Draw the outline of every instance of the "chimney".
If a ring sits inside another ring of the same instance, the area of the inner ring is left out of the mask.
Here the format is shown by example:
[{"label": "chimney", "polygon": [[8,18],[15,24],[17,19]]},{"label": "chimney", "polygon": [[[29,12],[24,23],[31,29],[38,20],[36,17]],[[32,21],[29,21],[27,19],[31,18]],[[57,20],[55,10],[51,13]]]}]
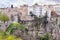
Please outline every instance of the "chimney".
[{"label": "chimney", "polygon": [[35,5],[38,5],[36,2]]},{"label": "chimney", "polygon": [[11,5],[11,8],[13,8],[13,5]]}]

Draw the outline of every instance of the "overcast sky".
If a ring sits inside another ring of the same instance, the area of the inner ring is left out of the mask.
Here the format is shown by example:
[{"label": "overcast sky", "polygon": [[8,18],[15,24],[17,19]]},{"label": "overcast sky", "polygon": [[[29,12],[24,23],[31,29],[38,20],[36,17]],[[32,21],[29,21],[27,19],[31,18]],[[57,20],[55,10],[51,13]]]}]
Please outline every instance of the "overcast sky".
[{"label": "overcast sky", "polygon": [[60,2],[60,0],[0,0],[0,7],[10,7],[11,3],[12,4],[15,6],[19,7],[21,5],[26,4],[31,5],[35,3],[42,4],[55,4]]}]

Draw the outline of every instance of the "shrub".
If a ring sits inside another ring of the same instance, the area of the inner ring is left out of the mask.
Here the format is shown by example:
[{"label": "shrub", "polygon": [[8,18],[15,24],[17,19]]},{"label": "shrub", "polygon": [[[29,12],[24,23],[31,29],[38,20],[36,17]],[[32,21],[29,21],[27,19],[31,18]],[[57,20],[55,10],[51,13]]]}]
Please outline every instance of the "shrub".
[{"label": "shrub", "polygon": [[41,36],[39,36],[39,40],[49,40],[49,34],[47,32],[45,35]]}]

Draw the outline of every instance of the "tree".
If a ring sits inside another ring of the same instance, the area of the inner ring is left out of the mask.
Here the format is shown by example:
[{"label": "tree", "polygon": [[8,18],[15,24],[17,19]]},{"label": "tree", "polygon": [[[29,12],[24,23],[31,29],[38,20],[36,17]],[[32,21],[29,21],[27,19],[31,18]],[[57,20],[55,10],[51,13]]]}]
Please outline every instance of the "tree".
[{"label": "tree", "polygon": [[0,12],[0,19],[2,22],[3,20],[5,24],[6,21],[9,21],[9,17],[7,15],[3,14]]},{"label": "tree", "polygon": [[36,33],[35,31],[36,35],[36,40],[37,40],[38,36],[38,32],[40,28],[40,26],[42,22],[42,18],[41,17],[37,17],[36,15],[31,12],[30,13],[31,17],[34,17],[32,24],[35,28]]},{"label": "tree", "polygon": [[40,25],[42,22],[42,18],[41,17],[37,17],[36,15],[31,12],[30,13],[31,17],[35,17],[34,18],[32,23],[35,28],[36,26],[37,31],[39,29],[37,28],[41,26]]},{"label": "tree", "polygon": [[47,18],[48,18],[47,14],[47,10],[46,12],[46,14],[42,19],[42,21],[44,26],[45,32],[47,32],[46,28],[47,22],[48,24]]},{"label": "tree", "polygon": [[41,24],[45,26],[43,26],[45,30],[45,33],[47,31],[46,28],[47,23],[48,23],[47,19],[48,15],[47,17],[47,12],[46,10],[46,15],[43,17],[38,17],[34,14],[31,12],[30,13],[31,17],[34,17],[33,23],[32,23],[34,26],[37,32],[37,35],[36,35],[38,38],[38,34],[39,28]]},{"label": "tree", "polygon": [[10,24],[8,28],[7,26],[6,32],[10,32],[8,33],[13,34],[14,27],[15,29],[19,29],[19,30],[27,32],[29,30],[20,24],[16,22],[14,22]]}]

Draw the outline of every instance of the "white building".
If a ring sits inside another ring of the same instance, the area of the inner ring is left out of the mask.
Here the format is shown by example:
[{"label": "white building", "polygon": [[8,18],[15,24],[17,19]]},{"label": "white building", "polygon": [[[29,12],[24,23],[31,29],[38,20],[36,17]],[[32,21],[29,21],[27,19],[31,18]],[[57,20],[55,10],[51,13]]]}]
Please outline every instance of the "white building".
[{"label": "white building", "polygon": [[51,16],[51,11],[48,6],[49,5],[42,5],[34,4],[36,5],[29,6],[28,9],[28,15],[30,15],[30,11],[31,12],[36,15],[38,16],[36,17],[40,17],[41,15],[41,17],[45,16],[46,12],[47,12],[48,18],[49,21]]},{"label": "white building", "polygon": [[54,9],[57,14],[60,15],[60,4],[56,4],[55,6],[54,4]]},{"label": "white building", "polygon": [[30,12],[31,12],[39,17],[42,13],[42,7],[40,5],[36,4],[35,5],[29,6],[28,9],[28,13],[30,16]]}]

